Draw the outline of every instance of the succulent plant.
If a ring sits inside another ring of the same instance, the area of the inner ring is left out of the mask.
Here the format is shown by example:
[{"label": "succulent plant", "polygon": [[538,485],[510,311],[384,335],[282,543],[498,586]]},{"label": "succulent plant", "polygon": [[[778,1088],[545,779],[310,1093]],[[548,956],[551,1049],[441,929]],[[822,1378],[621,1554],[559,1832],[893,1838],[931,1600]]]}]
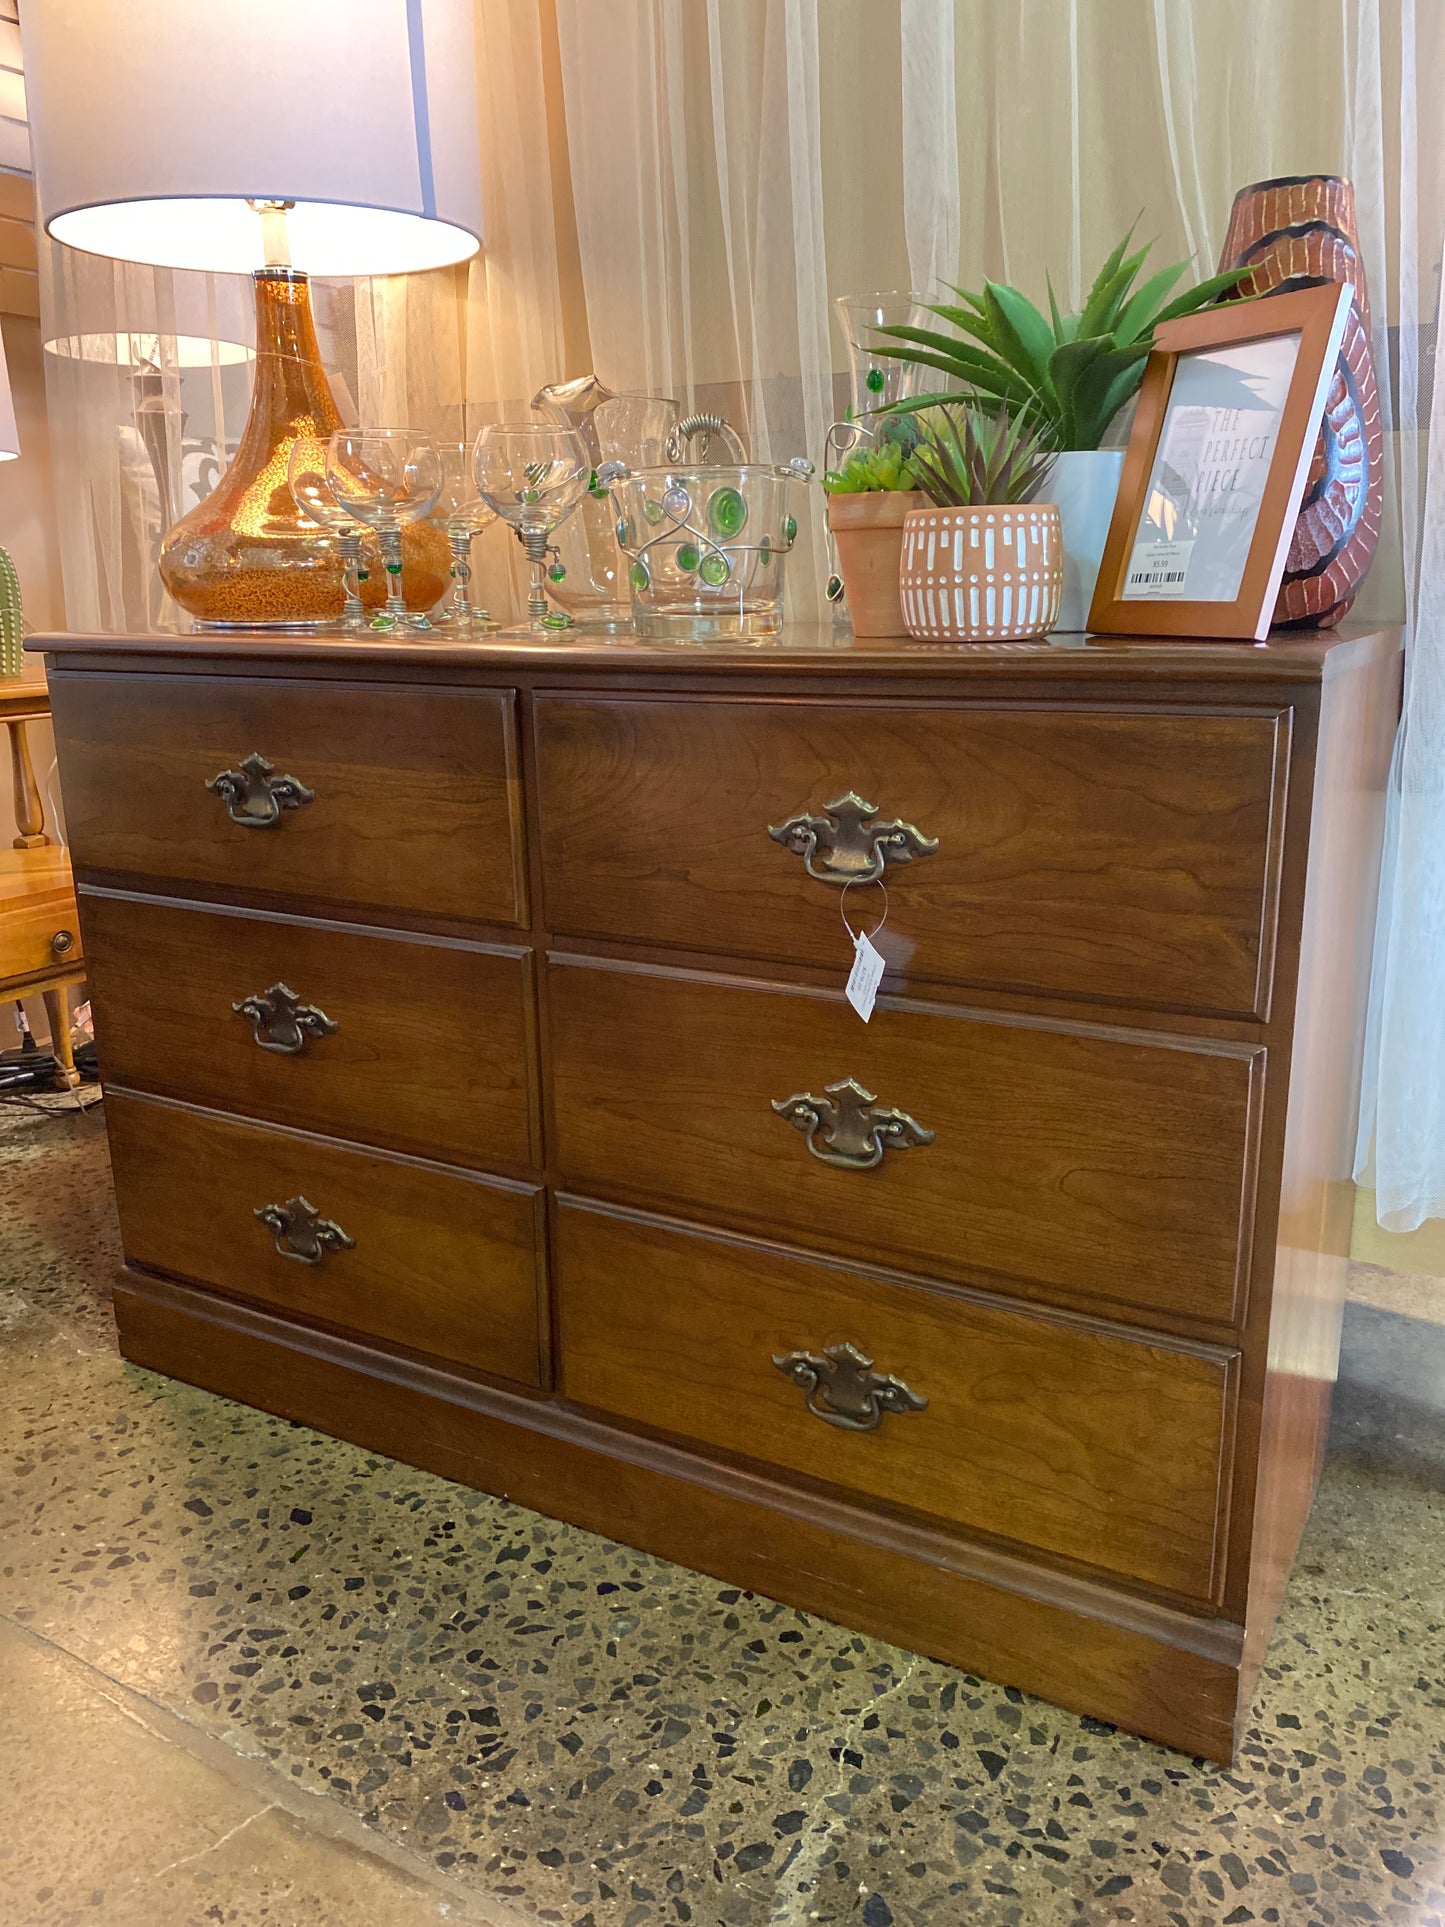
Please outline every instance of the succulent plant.
[{"label": "succulent plant", "polygon": [[1048,431],[1024,415],[1011,415],[1006,405],[991,411],[969,401],[938,404],[920,417],[920,437],[910,459],[919,487],[935,505],[944,508],[1023,503],[1033,499],[1052,469],[1056,452]]},{"label": "succulent plant", "polygon": [[[1080,312],[1061,314],[1050,283],[1048,317],[1012,286],[986,281],[981,295],[955,289],[963,306],[929,304],[930,311],[972,340],[908,326],[879,327],[875,333],[900,345],[873,344],[876,355],[942,371],[977,395],[1006,404],[1049,428],[1058,451],[1098,449],[1113,418],[1138,390],[1156,329],[1162,322],[1190,314],[1237,290],[1248,269],[1211,276],[1172,300],[1167,298],[1188,264],[1182,261],[1151,275],[1136,289],[1134,284],[1150,248],[1128,254],[1133,228],[1106,259]],[[890,404],[896,413],[929,408],[950,398],[938,392]]]},{"label": "succulent plant", "polygon": [[877,442],[860,444],[849,453],[839,469],[828,471],[822,479],[826,492],[835,494],[883,491],[911,491],[920,487],[912,466],[911,454],[912,438],[907,443],[895,437],[888,437]]}]

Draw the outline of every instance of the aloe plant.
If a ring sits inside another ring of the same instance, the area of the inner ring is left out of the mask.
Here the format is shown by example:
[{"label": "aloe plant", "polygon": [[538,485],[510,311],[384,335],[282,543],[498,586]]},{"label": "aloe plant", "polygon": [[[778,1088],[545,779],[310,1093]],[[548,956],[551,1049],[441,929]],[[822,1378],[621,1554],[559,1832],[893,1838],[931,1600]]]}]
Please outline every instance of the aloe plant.
[{"label": "aloe plant", "polygon": [[954,401],[932,407],[920,420],[920,437],[910,460],[920,488],[936,506],[945,508],[1024,503],[1034,499],[1053,467],[1055,455],[1048,432],[1023,414],[1011,415],[1006,404],[991,412],[974,403]]},{"label": "aloe plant", "polygon": [[[928,304],[929,312],[952,325],[961,336],[907,326],[880,327],[875,333],[901,345],[874,344],[877,355],[939,370],[975,394],[1029,416],[1050,435],[1058,451],[1098,449],[1113,418],[1138,389],[1158,325],[1200,309],[1236,289],[1249,273],[1246,269],[1211,276],[1171,300],[1169,295],[1188,265],[1182,261],[1155,273],[1134,287],[1150,247],[1128,253],[1132,229],[1106,259],[1080,312],[1061,314],[1050,282],[1048,317],[1015,288],[986,280],[981,295],[954,288],[962,305]],[[926,409],[951,399],[947,393],[913,396],[889,405],[894,414]]]}]

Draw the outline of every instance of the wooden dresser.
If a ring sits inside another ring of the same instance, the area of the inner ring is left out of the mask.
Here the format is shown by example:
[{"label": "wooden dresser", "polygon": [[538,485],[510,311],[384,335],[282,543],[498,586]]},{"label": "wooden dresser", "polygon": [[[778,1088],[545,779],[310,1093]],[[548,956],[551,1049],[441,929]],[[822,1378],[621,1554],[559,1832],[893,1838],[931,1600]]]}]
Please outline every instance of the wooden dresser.
[{"label": "wooden dresser", "polygon": [[[115,1301],[126,1356],[1217,1760],[1230,1758],[1314,1488],[1337,1356],[1359,1047],[1400,657],[1393,633],[1283,640],[1270,645],[841,643],[808,632],[767,645],[45,637],[127,1265]],[[843,1000],[854,928],[878,924],[887,887],[884,988],[868,1025]]]}]

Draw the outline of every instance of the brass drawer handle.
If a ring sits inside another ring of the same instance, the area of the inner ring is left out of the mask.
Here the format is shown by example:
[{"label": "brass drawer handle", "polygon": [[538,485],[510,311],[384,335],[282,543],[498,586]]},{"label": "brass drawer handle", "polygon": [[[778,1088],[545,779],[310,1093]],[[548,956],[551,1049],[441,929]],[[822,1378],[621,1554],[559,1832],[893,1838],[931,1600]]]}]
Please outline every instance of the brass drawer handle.
[{"label": "brass drawer handle", "polygon": [[63,928],[56,931],[51,937],[50,946],[53,955],[58,958],[66,955],[74,948],[75,942],[74,934],[68,929]]},{"label": "brass drawer handle", "polygon": [[315,800],[315,792],[290,775],[275,776],[275,766],[258,752],[252,752],[233,770],[227,769],[205,782],[205,787],[224,801],[231,820],[244,827],[271,827],[280,823],[283,812],[295,810]]},{"label": "brass drawer handle", "polygon": [[295,1196],[280,1204],[268,1204],[255,1209],[254,1214],[273,1234],[276,1250],[280,1255],[311,1265],[319,1264],[327,1252],[353,1249],[356,1242],[333,1221],[322,1218],[316,1208],[303,1196]]},{"label": "brass drawer handle", "polygon": [[866,1170],[878,1166],[886,1150],[930,1145],[936,1132],[920,1125],[908,1112],[877,1106],[875,1096],[851,1078],[825,1087],[822,1098],[807,1092],[772,1101],[774,1111],[805,1135],[810,1153],[826,1164],[844,1169]]},{"label": "brass drawer handle", "polygon": [[262,993],[250,996],[232,1004],[232,1011],[252,1022],[255,1041],[262,1049],[281,1054],[296,1054],[303,1050],[308,1037],[317,1038],[337,1032],[338,1024],[317,1007],[305,1002],[283,982],[278,982]]},{"label": "brass drawer handle", "polygon": [[767,831],[770,838],[803,859],[807,875],[826,883],[842,885],[880,880],[888,864],[901,864],[936,853],[940,840],[923,835],[914,825],[897,819],[878,821],[879,807],[850,792],[827,804],[822,814],[797,813]]},{"label": "brass drawer handle", "polygon": [[820,1353],[797,1351],[773,1357],[774,1366],[807,1392],[807,1409],[825,1423],[840,1429],[867,1431],[877,1428],[884,1412],[902,1413],[926,1410],[929,1401],[896,1376],[874,1372],[873,1361],[848,1341],[830,1346]]}]

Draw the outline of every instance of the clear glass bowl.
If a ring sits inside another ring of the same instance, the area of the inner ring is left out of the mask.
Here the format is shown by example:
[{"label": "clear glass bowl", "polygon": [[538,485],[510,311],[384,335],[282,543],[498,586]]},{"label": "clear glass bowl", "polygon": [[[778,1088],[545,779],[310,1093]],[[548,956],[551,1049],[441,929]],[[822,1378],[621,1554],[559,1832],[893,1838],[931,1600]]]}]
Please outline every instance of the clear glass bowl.
[{"label": "clear glass bowl", "polygon": [[786,467],[762,465],[645,468],[606,476],[615,513],[614,534],[626,561],[635,627],[641,636],[682,640],[769,638],[782,629],[784,566],[797,535],[800,491],[813,471],[801,460]]}]

